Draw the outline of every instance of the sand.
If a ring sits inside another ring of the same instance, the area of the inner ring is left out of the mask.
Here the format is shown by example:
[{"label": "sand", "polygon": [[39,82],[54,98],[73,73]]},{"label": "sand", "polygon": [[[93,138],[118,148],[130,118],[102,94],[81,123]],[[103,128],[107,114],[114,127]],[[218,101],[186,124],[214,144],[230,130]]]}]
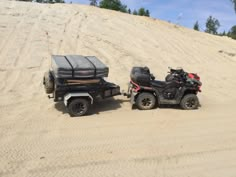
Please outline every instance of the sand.
[{"label": "sand", "polygon": [[[236,69],[236,42],[226,37],[215,36],[195,31],[166,22],[145,17],[140,17],[87,6],[68,4],[57,4],[51,5],[0,0],[0,115],[0,173],[1,177],[77,176],[90,177],[94,176],[111,177],[131,176],[140,177],[167,177],[171,176],[192,177],[236,177],[236,172]],[[130,71],[132,66],[148,66],[157,79],[163,80],[168,71],[168,67],[183,67],[186,71],[195,72],[199,74],[203,83],[202,91],[199,95],[201,108],[195,111],[184,111],[180,109],[166,108],[159,108],[149,111],[131,110],[131,106],[127,98],[120,96],[112,100],[107,100],[94,106],[89,116],[78,118],[71,118],[62,104],[56,104],[48,98],[44,91],[42,80],[43,74],[49,67],[51,54],[70,54],[95,55],[110,67],[109,80],[120,85],[122,89],[126,90]]]}]

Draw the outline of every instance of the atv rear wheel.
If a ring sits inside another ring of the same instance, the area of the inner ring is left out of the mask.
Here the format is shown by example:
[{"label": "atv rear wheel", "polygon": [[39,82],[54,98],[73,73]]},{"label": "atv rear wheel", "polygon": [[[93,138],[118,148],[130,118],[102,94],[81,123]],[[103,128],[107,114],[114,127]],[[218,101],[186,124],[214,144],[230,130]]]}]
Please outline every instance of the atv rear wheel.
[{"label": "atv rear wheel", "polygon": [[68,106],[69,114],[74,117],[86,115],[85,114],[88,112],[89,108],[90,105],[88,100],[87,99],[79,98],[78,99],[74,99],[70,102]]},{"label": "atv rear wheel", "polygon": [[145,93],[140,93],[137,98],[136,100],[136,104],[139,109],[142,110],[148,110],[153,109],[156,103],[156,99],[154,95],[150,93],[144,92]]},{"label": "atv rear wheel", "polygon": [[45,73],[44,76],[44,85],[46,93],[49,94],[53,93],[54,89],[54,82],[52,78],[51,74],[49,71]]},{"label": "atv rear wheel", "polygon": [[181,101],[180,105],[182,109],[186,110],[190,110],[197,109],[199,105],[199,101],[197,96],[194,94],[189,94],[185,95]]}]

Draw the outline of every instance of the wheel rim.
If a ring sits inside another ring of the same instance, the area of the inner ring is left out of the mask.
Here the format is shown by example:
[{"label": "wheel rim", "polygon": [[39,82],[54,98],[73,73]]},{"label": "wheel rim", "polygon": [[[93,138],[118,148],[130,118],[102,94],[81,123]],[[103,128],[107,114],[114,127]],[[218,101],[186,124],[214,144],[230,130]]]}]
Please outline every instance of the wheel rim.
[{"label": "wheel rim", "polygon": [[142,106],[146,107],[150,107],[152,104],[152,100],[150,98],[146,98],[142,100]]},{"label": "wheel rim", "polygon": [[185,106],[188,108],[194,108],[196,106],[197,102],[194,98],[189,98],[186,102]]},{"label": "wheel rim", "polygon": [[81,114],[86,110],[85,106],[86,105],[82,103],[78,103],[76,104],[72,107],[72,111],[76,114]]}]

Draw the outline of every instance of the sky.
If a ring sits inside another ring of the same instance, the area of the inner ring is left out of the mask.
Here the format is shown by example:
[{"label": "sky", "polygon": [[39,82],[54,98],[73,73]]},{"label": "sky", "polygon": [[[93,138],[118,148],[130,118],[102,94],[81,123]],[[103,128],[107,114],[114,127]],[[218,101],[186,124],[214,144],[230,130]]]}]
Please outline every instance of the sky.
[{"label": "sky", "polygon": [[[229,0],[121,0],[122,3],[127,5],[131,10],[136,9],[143,7],[150,10],[151,17],[167,21],[184,26],[192,29],[194,24],[197,20],[199,23],[201,31],[205,30],[205,24],[206,20],[210,15],[219,20],[221,26],[219,29],[219,33],[224,31],[228,32],[232,26],[236,25],[236,14],[232,2]],[[70,2],[84,4],[89,4],[89,0],[66,0],[66,2]]]}]

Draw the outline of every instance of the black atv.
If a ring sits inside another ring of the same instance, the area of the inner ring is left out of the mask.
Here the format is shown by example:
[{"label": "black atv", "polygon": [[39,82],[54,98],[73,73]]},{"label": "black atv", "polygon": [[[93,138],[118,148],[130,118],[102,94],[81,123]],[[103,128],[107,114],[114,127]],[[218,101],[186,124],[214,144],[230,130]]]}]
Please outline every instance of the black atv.
[{"label": "black atv", "polygon": [[72,116],[82,116],[86,114],[89,110],[90,106],[99,100],[115,96],[120,94],[120,88],[118,85],[105,81],[104,78],[108,76],[108,67],[103,64],[99,59],[95,57],[75,55],[64,56],[60,56],[52,56],[52,65],[49,71],[45,73],[43,80],[43,85],[44,83],[46,93],[52,95],[48,98],[54,98],[55,103],[56,102],[62,101],[68,109],[69,114]]},{"label": "black atv", "polygon": [[180,70],[176,70],[172,69],[170,73],[169,77],[165,77],[167,81],[163,81],[155,80],[155,78],[150,72],[149,68],[145,67],[133,67],[130,76],[131,80],[129,85],[128,92],[127,96],[131,98],[132,105],[136,105],[139,109],[143,110],[147,110],[152,109],[157,105],[180,105],[183,109],[187,110],[191,110],[199,108],[199,101],[197,96],[198,92],[201,92],[200,88],[202,84],[200,81],[200,77],[196,74],[186,72],[182,69]]}]

